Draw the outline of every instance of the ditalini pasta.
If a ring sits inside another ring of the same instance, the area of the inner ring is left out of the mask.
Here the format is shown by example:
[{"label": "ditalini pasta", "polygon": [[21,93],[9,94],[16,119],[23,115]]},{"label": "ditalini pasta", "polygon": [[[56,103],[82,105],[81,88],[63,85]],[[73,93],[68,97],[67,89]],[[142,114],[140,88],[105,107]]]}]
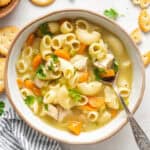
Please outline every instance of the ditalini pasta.
[{"label": "ditalini pasta", "polygon": [[76,40],[76,35],[73,33],[67,33],[69,34],[65,34],[65,43],[67,44],[72,43],[73,40]]},{"label": "ditalini pasta", "polygon": [[107,54],[107,48],[103,41],[99,42],[96,42],[91,44],[89,48],[89,53],[92,57],[93,59],[98,60],[102,60]]},{"label": "ditalini pasta", "polygon": [[73,27],[72,23],[68,21],[65,21],[61,24],[60,28],[61,32],[65,34],[65,33],[69,33],[73,31]]},{"label": "ditalini pasta", "polygon": [[89,111],[87,115],[87,116],[89,120],[89,121],[94,122],[96,122],[98,118],[99,115],[98,112],[94,111]]},{"label": "ditalini pasta", "polygon": [[50,55],[52,53],[51,50],[51,37],[47,35],[46,35],[41,39],[40,46],[40,52],[43,59],[47,59],[45,58]]},{"label": "ditalini pasta", "polygon": [[22,57],[28,57],[28,58],[32,57],[33,53],[33,51],[32,47],[25,47],[22,51]]},{"label": "ditalini pasta", "polygon": [[89,26],[89,23],[85,20],[80,19],[76,21],[75,24],[77,29],[88,30]]},{"label": "ditalini pasta", "polygon": [[16,67],[19,73],[25,73],[27,71],[28,67],[28,65],[24,59],[19,59],[21,60],[18,60]]},{"label": "ditalini pasta", "polygon": [[51,44],[51,45],[54,50],[61,49],[64,43],[65,37],[64,35],[60,35],[56,36],[52,39]]},{"label": "ditalini pasta", "polygon": [[20,91],[23,100],[30,110],[43,121],[48,124],[58,128],[63,129],[77,135],[84,132],[96,129],[110,122],[122,109],[121,105],[112,87],[104,84],[102,81],[109,81],[115,78],[117,72],[118,74],[117,86],[121,95],[125,100],[129,100],[130,96],[132,81],[132,63],[122,42],[113,34],[101,27],[81,18],[76,20],[66,19],[51,21],[42,24],[31,34],[34,35],[31,42],[25,42],[22,47],[21,53],[16,63],[16,70],[18,87]]}]

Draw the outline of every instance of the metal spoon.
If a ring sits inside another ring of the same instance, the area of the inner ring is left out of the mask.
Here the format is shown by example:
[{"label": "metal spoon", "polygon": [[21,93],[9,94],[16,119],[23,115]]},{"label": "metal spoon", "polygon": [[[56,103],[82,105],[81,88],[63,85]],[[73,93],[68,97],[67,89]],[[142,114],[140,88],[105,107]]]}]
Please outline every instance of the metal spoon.
[{"label": "metal spoon", "polygon": [[140,126],[134,118],[133,115],[128,108],[124,101],[123,97],[121,96],[117,86],[116,83],[118,76],[118,72],[115,77],[116,78],[111,79],[113,80],[107,81],[102,80],[103,83],[108,85],[112,86],[121,103],[124,108],[127,115],[128,121],[130,122],[130,126],[131,126],[134,137],[138,146],[140,150],[150,150],[150,141],[144,132],[141,128]]}]

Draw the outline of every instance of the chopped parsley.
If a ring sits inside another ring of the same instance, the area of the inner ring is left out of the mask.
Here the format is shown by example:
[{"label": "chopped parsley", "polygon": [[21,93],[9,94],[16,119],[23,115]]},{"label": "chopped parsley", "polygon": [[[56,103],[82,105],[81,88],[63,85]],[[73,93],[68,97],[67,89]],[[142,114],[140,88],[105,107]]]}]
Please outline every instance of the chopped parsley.
[{"label": "chopped parsley", "polygon": [[71,56],[72,56],[76,55],[77,51],[75,50],[71,50],[70,52]]},{"label": "chopped parsley", "polygon": [[29,96],[27,96],[24,100],[26,105],[27,103],[28,106],[32,106],[34,104],[35,100],[40,104],[42,104],[43,100],[43,98],[41,97],[35,97],[31,95]]},{"label": "chopped parsley", "polygon": [[5,103],[2,101],[0,101],[0,116],[4,113]]},{"label": "chopped parsley", "polygon": [[25,103],[26,104],[29,106],[32,106],[34,104],[35,98],[34,96],[28,96],[24,99]]},{"label": "chopped parsley", "polygon": [[54,64],[59,63],[58,55],[57,57],[55,54],[51,54],[52,61],[50,63],[48,67],[48,68],[50,71],[54,71]]},{"label": "chopped parsley", "polygon": [[105,73],[106,72],[104,68],[98,68],[99,73],[102,74],[100,73]]},{"label": "chopped parsley", "polygon": [[45,110],[49,111],[48,110],[48,104],[45,104],[44,106]]},{"label": "chopped parsley", "polygon": [[49,30],[48,23],[44,23],[39,26],[39,30],[42,35],[50,35],[51,37],[52,34]]},{"label": "chopped parsley", "polygon": [[49,67],[48,65],[48,70],[51,71],[55,70],[54,69],[54,66],[52,62],[51,61]]},{"label": "chopped parsley", "polygon": [[46,76],[43,70],[44,66],[44,65],[41,64],[38,68],[36,72],[36,74],[37,78],[41,79],[41,80],[46,78]]},{"label": "chopped parsley", "polygon": [[52,60],[53,58],[54,63],[58,63],[59,61],[58,56],[54,54],[51,54]]},{"label": "chopped parsley", "polygon": [[41,104],[43,103],[43,97],[36,97],[36,99],[40,105]]},{"label": "chopped parsley", "polygon": [[103,73],[105,73],[105,69],[103,68],[94,68],[94,72],[95,78],[97,81],[101,80],[100,74]]},{"label": "chopped parsley", "polygon": [[111,8],[110,9],[106,9],[104,12],[104,15],[110,18],[110,19],[114,19],[114,20],[118,18],[119,14],[115,9]]},{"label": "chopped parsley", "polygon": [[117,61],[115,59],[113,62],[113,68],[115,72],[118,72],[119,68],[119,65]]},{"label": "chopped parsley", "polygon": [[82,98],[81,94],[75,89],[69,89],[69,96],[76,102],[80,101]]},{"label": "chopped parsley", "polygon": [[95,80],[97,80],[97,81],[101,80],[101,79],[98,68],[95,68],[94,70]]},{"label": "chopped parsley", "polygon": [[0,101],[0,108],[4,108],[5,107],[5,103],[2,101]]}]

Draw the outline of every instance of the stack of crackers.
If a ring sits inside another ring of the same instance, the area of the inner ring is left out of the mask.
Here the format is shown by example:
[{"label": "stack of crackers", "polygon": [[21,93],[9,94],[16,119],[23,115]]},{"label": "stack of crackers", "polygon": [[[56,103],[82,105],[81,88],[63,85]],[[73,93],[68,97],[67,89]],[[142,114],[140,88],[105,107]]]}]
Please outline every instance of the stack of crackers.
[{"label": "stack of crackers", "polygon": [[[142,32],[145,33],[149,33],[150,31],[150,15],[148,11],[148,7],[150,6],[150,0],[130,0],[132,1],[134,5],[139,6],[141,9],[141,11],[138,17],[138,26],[140,27],[138,27],[132,31],[130,35],[131,35],[131,37],[136,44],[140,44],[142,40]],[[150,64],[150,50],[148,50],[142,57],[145,68],[146,67]]]},{"label": "stack of crackers", "polygon": [[0,28],[0,93],[2,93],[3,92],[5,88],[4,87],[4,75],[5,65],[7,57],[10,47],[10,46],[12,42],[16,36],[19,30],[17,27],[13,26],[10,26],[6,27]]}]

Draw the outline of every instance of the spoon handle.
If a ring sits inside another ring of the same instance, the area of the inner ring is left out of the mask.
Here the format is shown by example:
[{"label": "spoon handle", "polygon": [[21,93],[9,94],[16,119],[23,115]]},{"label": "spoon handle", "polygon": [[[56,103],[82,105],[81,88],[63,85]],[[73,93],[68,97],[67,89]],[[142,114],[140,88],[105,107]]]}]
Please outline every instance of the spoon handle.
[{"label": "spoon handle", "polygon": [[140,150],[150,150],[150,142],[148,138],[137,122],[133,117],[129,115],[128,118],[129,121],[132,129],[132,131],[134,135],[134,137],[138,146]]},{"label": "spoon handle", "polygon": [[126,104],[125,103],[123,98],[120,94],[120,92],[119,92],[117,87],[115,86],[114,85],[114,89],[117,95],[120,100],[120,101],[124,108],[127,114],[128,119],[130,123],[130,125],[132,129],[133,134],[137,144],[140,150],[150,150],[150,141],[140,126],[134,118],[132,114],[129,110]]}]

